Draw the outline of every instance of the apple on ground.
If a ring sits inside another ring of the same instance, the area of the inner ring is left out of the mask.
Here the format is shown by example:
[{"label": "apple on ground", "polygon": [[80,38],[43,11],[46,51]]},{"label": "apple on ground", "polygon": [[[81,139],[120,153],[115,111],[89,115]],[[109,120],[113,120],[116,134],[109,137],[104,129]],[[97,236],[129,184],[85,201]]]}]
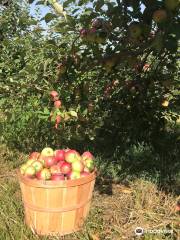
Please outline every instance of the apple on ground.
[{"label": "apple on ground", "polygon": [[50,170],[51,174],[62,174],[61,171],[61,169],[59,165],[54,165],[50,167]]},{"label": "apple on ground", "polygon": [[82,156],[82,160],[85,161],[89,159],[90,160],[94,160],[94,156],[88,151],[87,151],[83,153]]},{"label": "apple on ground", "polygon": [[29,159],[32,159],[37,160],[40,155],[40,153],[38,152],[33,152],[29,155]]},{"label": "apple on ground", "polygon": [[90,172],[83,171],[80,175],[82,177],[86,177],[90,175]]},{"label": "apple on ground", "polygon": [[62,161],[66,160],[65,159],[65,151],[63,150],[56,150],[54,153],[55,157],[57,162]]},{"label": "apple on ground", "polygon": [[37,179],[42,180],[50,180],[51,178],[51,174],[49,169],[45,168],[43,169],[39,172],[36,173],[36,175]]},{"label": "apple on ground", "polygon": [[71,164],[67,162],[64,162],[61,166],[61,172],[64,174],[69,174],[71,171]]},{"label": "apple on ground", "polygon": [[39,161],[34,161],[32,164],[32,165],[35,169],[37,173],[38,172],[43,169],[43,163]]},{"label": "apple on ground", "polygon": [[24,174],[26,177],[33,178],[35,177],[36,171],[34,167],[32,166],[27,166],[26,170],[25,168],[25,173]]},{"label": "apple on ground", "polygon": [[68,176],[68,179],[72,180],[80,178],[81,176],[80,172],[72,171],[68,174],[67,178]]},{"label": "apple on ground", "polygon": [[84,168],[84,165],[82,161],[76,161],[72,163],[72,171],[81,172],[83,172]]},{"label": "apple on ground", "polygon": [[51,176],[51,180],[55,181],[64,180],[65,180],[65,178],[63,174],[52,174]]},{"label": "apple on ground", "polygon": [[53,156],[54,154],[54,152],[52,148],[48,147],[47,147],[43,149],[41,153],[43,156]]},{"label": "apple on ground", "polygon": [[75,150],[67,150],[69,151],[65,152],[65,160],[70,163],[74,163],[73,162],[81,160],[81,157],[79,153]]},{"label": "apple on ground", "polygon": [[22,164],[24,165],[21,165],[20,170],[20,172],[23,176],[27,167],[28,167],[27,164]]},{"label": "apple on ground", "polygon": [[46,168],[50,168],[51,166],[56,165],[57,162],[54,156],[45,156],[44,159],[44,164]]}]

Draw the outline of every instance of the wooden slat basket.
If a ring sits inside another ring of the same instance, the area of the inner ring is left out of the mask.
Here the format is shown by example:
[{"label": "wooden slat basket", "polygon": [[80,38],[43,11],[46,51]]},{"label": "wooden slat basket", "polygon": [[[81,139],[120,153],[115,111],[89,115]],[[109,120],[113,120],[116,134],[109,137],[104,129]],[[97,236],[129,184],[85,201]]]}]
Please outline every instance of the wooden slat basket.
[{"label": "wooden slat basket", "polygon": [[25,177],[18,172],[18,176],[20,185],[25,212],[25,220],[26,224],[30,227],[33,232],[39,235],[57,235],[61,236],[75,232],[81,229],[88,214],[90,208],[91,200],[95,182],[96,174],[95,172],[91,173],[89,176],[73,180],[51,181],[47,181],[32,179]]}]

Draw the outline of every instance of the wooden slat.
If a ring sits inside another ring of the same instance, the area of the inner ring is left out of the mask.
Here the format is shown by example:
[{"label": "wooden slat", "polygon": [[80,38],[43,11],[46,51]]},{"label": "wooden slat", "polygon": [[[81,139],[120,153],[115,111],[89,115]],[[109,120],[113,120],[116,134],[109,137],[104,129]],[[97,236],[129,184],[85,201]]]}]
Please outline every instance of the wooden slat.
[{"label": "wooden slat", "polygon": [[48,231],[52,233],[53,232],[57,232],[55,233],[61,232],[61,226],[62,218],[62,214],[60,213],[49,213],[49,222]]},{"label": "wooden slat", "polygon": [[53,235],[57,234],[62,235],[71,233],[81,228],[85,218],[86,218],[89,211],[92,194],[94,187],[95,178],[96,174],[92,172],[87,178],[83,178],[74,180],[70,180],[58,182],[48,181],[45,182],[26,178],[21,175],[18,175],[20,183],[22,194],[22,199],[24,203],[26,224],[32,229],[32,231],[37,233],[40,235]]},{"label": "wooden slat", "polygon": [[76,210],[75,222],[75,226],[73,227],[77,228],[81,228],[83,224],[84,220],[83,214],[84,212],[84,207],[80,208]]},{"label": "wooden slat", "polygon": [[75,221],[76,214],[76,210],[72,211],[62,213],[62,219],[63,219],[61,227],[61,231],[63,232],[67,232],[71,231],[73,232]]},{"label": "wooden slat", "polygon": [[72,206],[76,206],[77,201],[76,200],[78,192],[78,187],[76,186],[74,187],[69,187],[65,189],[67,189],[65,199],[65,204],[62,206],[65,206],[67,208]]}]

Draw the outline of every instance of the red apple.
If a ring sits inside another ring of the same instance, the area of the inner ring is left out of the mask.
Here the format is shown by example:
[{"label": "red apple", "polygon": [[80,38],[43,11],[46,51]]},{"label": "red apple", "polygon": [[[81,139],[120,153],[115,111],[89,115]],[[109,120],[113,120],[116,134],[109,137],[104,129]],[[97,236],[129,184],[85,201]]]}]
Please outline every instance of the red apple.
[{"label": "red apple", "polygon": [[80,175],[82,177],[86,177],[91,174],[90,173],[90,172],[83,171]]},{"label": "red apple", "polygon": [[43,163],[39,161],[34,161],[31,166],[33,166],[35,168],[36,172],[38,172],[43,169]]},{"label": "red apple", "polygon": [[70,163],[80,160],[81,160],[81,156],[80,155],[77,151],[73,150],[67,150],[69,151],[65,152],[65,160]]},{"label": "red apple", "polygon": [[89,159],[90,160],[94,160],[94,156],[88,151],[87,151],[83,153],[82,156],[82,160],[85,161]]},{"label": "red apple", "polygon": [[80,32],[80,37],[85,38],[87,37],[88,31],[87,29],[81,29]]},{"label": "red apple", "polygon": [[54,152],[55,156],[57,162],[62,161],[66,160],[65,159],[65,151],[63,150],[57,150]]},{"label": "red apple", "polygon": [[63,174],[53,174],[52,173],[51,180],[57,181],[61,180],[65,180],[65,178]]},{"label": "red apple", "polygon": [[72,170],[78,172],[82,172],[84,169],[84,165],[82,161],[76,161],[72,163]]},{"label": "red apple", "polygon": [[61,174],[61,170],[60,166],[56,165],[54,165],[50,167],[50,170],[51,174]]},{"label": "red apple", "polygon": [[61,166],[61,172],[64,174],[69,174],[71,171],[71,164],[67,162],[64,162]]},{"label": "red apple", "polygon": [[40,171],[41,172],[36,173],[36,175],[37,179],[42,180],[49,180],[51,178],[51,174],[49,169],[45,168]]},{"label": "red apple", "polygon": [[61,106],[61,102],[62,101],[58,100],[54,102],[54,107],[56,108],[60,108]]},{"label": "red apple", "polygon": [[68,177],[68,179],[72,180],[80,178],[81,176],[80,172],[73,171],[69,173],[67,177]]},{"label": "red apple", "polygon": [[158,9],[160,10],[156,10],[153,14],[153,20],[157,23],[161,23],[166,21],[167,19],[167,14],[166,10],[162,9]]},{"label": "red apple", "polygon": [[55,121],[55,128],[57,129],[59,124],[61,121],[61,116],[59,115],[57,115]]},{"label": "red apple", "polygon": [[59,161],[59,163],[58,161],[56,165],[60,167],[61,169],[61,166],[65,163],[67,162],[64,161]]},{"label": "red apple", "polygon": [[46,156],[53,156],[54,154],[54,152],[52,148],[48,147],[47,147],[43,149],[41,153],[41,155]]},{"label": "red apple", "polygon": [[52,100],[54,101],[58,100],[58,95],[57,91],[51,91],[50,94]]},{"label": "red apple", "polygon": [[145,71],[149,71],[150,69],[150,64],[146,64],[148,63],[144,64],[143,69]]},{"label": "red apple", "polygon": [[103,20],[99,18],[94,18],[96,19],[93,19],[91,23],[92,23],[92,27],[96,28],[97,29],[102,28],[103,24]]},{"label": "red apple", "polygon": [[57,162],[54,156],[45,156],[44,159],[44,164],[46,168],[50,168],[51,166],[56,165]]},{"label": "red apple", "polygon": [[32,166],[28,166],[25,170],[24,174],[25,176],[30,178],[34,178],[36,171],[34,167]]},{"label": "red apple", "polygon": [[57,115],[55,120],[56,124],[59,124],[61,121],[61,116],[59,115]]},{"label": "red apple", "polygon": [[29,155],[29,159],[32,159],[37,160],[40,155],[40,153],[38,152],[33,152]]}]

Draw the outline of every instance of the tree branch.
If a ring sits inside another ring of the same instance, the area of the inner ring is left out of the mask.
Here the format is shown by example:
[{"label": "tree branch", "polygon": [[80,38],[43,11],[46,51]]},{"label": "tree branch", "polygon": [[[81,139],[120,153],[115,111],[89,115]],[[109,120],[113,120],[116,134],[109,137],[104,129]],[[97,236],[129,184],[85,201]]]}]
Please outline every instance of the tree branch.
[{"label": "tree branch", "polygon": [[57,14],[61,15],[65,17],[65,20],[67,18],[67,14],[65,10],[64,12],[63,6],[59,3],[58,4],[57,0],[48,0],[48,1],[52,6],[55,10]]}]

